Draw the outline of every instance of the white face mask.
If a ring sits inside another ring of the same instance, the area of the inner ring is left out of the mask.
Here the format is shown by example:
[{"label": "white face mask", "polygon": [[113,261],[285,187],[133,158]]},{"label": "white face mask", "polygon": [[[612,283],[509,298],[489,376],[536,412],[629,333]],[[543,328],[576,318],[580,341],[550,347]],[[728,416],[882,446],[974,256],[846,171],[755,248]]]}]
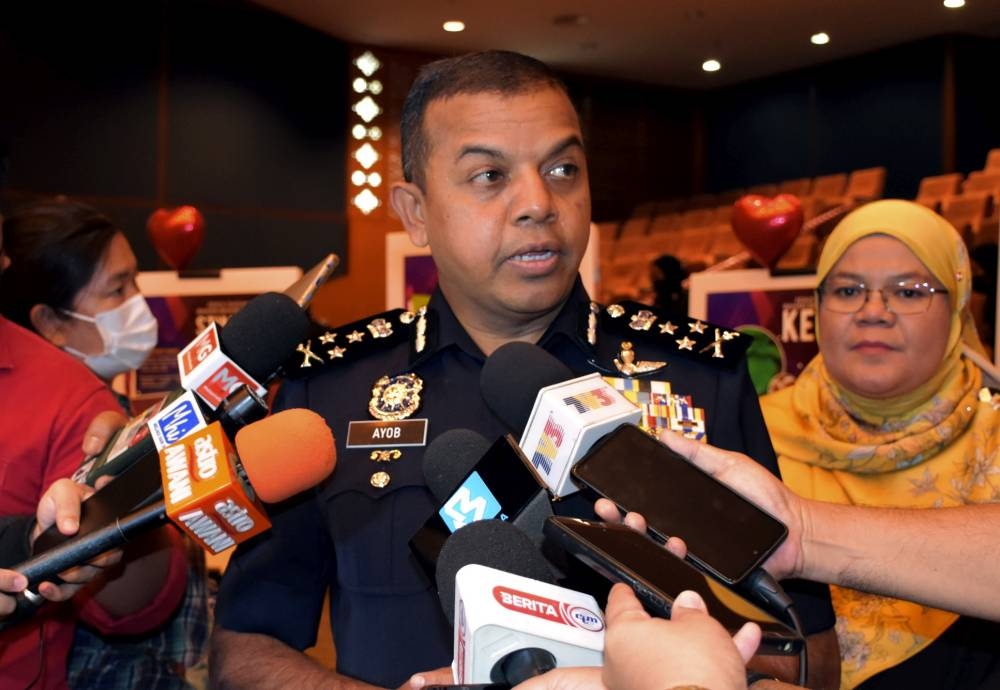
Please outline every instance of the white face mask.
[{"label": "white face mask", "polygon": [[100,355],[88,355],[64,345],[65,351],[81,359],[95,374],[104,379],[111,379],[116,375],[140,367],[157,343],[158,324],[142,294],[137,294],[113,309],[100,312],[94,317],[70,311],[63,312],[75,318],[96,324],[105,348]]}]

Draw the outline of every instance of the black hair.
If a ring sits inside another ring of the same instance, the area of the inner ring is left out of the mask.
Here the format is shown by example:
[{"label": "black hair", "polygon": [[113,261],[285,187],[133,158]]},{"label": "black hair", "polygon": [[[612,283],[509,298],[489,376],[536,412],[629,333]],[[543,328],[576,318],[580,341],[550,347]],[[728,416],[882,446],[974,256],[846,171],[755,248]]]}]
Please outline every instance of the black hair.
[{"label": "black hair", "polygon": [[503,95],[515,95],[539,88],[553,88],[568,94],[567,86],[546,64],[536,59],[515,52],[491,50],[439,60],[425,65],[419,72],[406,97],[401,115],[401,140],[403,175],[406,182],[415,182],[420,188],[424,188],[424,168],[430,147],[423,126],[426,110],[431,102],[463,94],[497,93]]},{"label": "black hair", "polygon": [[35,304],[45,304],[60,314],[65,310],[72,310],[77,294],[89,283],[115,235],[121,232],[117,225],[95,209],[82,203],[60,198],[35,201],[19,207],[3,220],[4,253],[10,258],[10,264],[0,277],[0,309],[5,317],[31,330],[30,311]]}]

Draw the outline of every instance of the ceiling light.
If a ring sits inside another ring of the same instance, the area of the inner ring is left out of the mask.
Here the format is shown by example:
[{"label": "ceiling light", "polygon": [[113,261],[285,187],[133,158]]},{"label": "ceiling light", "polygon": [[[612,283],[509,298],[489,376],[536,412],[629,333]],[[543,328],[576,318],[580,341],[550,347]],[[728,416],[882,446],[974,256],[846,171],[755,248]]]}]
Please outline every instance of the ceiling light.
[{"label": "ceiling light", "polygon": [[718,60],[710,59],[705,61],[702,65],[702,69],[707,72],[715,72],[721,70],[721,64]]},{"label": "ceiling light", "polygon": [[820,32],[812,35],[810,38],[811,43],[815,45],[824,45],[829,43],[830,39],[829,35],[824,32]]},{"label": "ceiling light", "polygon": [[943,3],[944,7],[951,9],[955,9],[963,7],[965,4],[965,0],[944,0]]},{"label": "ceiling light", "polygon": [[464,22],[456,20],[448,21],[443,23],[442,27],[446,32],[450,32],[455,33],[464,31],[465,27]]}]

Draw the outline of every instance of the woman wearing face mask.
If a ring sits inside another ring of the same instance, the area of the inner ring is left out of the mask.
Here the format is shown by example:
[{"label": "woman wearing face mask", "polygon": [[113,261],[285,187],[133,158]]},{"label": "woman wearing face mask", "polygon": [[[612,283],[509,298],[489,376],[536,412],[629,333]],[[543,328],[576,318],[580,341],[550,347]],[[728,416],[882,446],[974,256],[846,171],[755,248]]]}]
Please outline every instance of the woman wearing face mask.
[{"label": "woman wearing face mask", "polygon": [[[967,251],[957,231],[944,218],[910,201],[884,200],[866,205],[846,216],[828,238],[817,268],[817,337],[820,351],[792,386],[762,399],[762,408],[786,485],[798,494],[821,501],[860,506],[930,509],[1000,501],[1000,396],[995,395],[994,382],[969,309],[972,276]],[[995,688],[1000,682],[1000,625],[892,598],[834,586],[833,598],[842,658],[842,688]]]},{"label": "woman wearing face mask", "polygon": [[[157,343],[157,322],[136,284],[137,262],[128,241],[117,226],[93,208],[77,202],[56,200],[38,202],[19,208],[4,220],[4,248],[10,262],[2,277],[0,308],[7,318],[33,330],[53,344],[84,362],[95,374],[109,384],[114,377],[140,366]],[[136,640],[107,640],[80,626],[68,663],[70,687],[135,688],[193,688],[185,679],[185,670],[200,662],[207,634],[207,611],[203,553],[192,556],[187,592],[178,612],[159,634]],[[118,399],[128,413],[128,400],[119,394]]]}]

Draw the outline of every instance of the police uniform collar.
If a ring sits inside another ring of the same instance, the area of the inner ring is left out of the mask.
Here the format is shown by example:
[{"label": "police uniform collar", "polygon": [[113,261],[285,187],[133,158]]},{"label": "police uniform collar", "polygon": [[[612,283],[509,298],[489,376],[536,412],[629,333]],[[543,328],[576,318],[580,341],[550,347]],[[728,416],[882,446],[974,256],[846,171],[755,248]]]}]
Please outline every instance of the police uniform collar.
[{"label": "police uniform collar", "polygon": [[410,366],[415,367],[438,352],[449,347],[456,347],[470,355],[481,360],[485,359],[483,353],[468,334],[456,315],[439,287],[435,287],[426,309],[426,325],[425,342],[419,348],[411,335]]},{"label": "police uniform collar", "polygon": [[[427,344],[420,353],[411,345],[410,356],[410,367],[415,367],[436,353],[450,346],[456,347],[480,361],[484,361],[486,357],[458,319],[440,288],[435,288],[427,307]],[[590,299],[578,275],[568,298],[539,341],[539,346],[545,346],[554,339],[578,331],[580,304],[589,304]]]}]

